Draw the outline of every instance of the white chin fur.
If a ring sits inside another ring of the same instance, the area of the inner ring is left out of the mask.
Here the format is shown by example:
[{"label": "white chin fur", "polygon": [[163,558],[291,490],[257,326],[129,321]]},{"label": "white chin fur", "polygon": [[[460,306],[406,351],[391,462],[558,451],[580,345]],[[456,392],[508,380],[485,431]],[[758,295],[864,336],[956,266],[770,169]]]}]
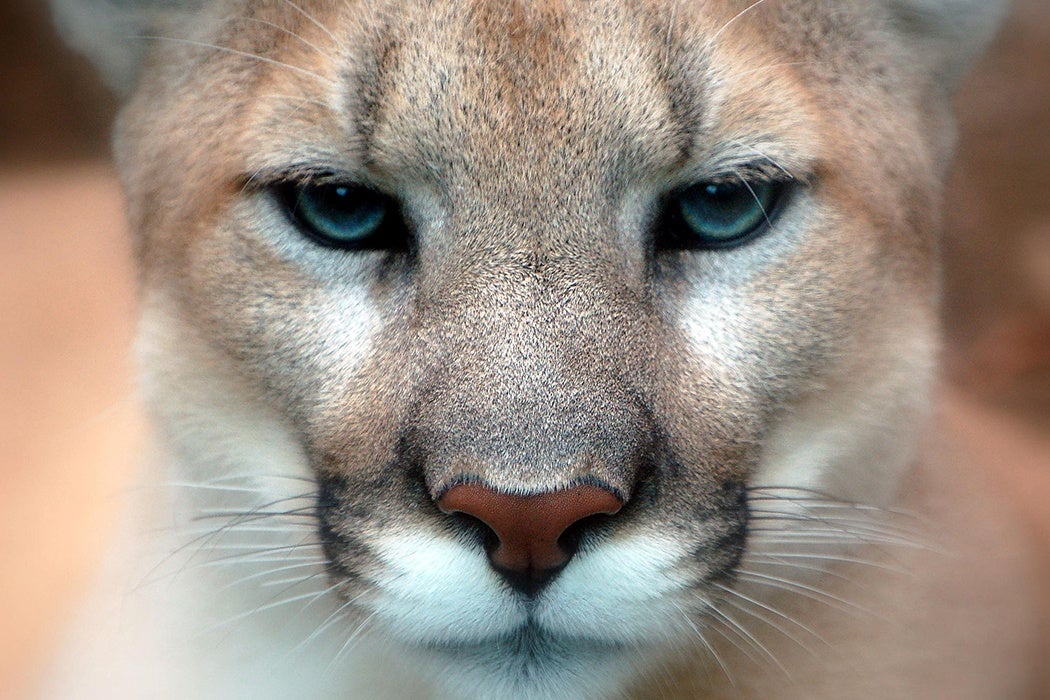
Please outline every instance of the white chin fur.
[{"label": "white chin fur", "polygon": [[404,642],[421,645],[469,645],[495,641],[516,634],[527,622],[552,638],[601,646],[663,642],[682,626],[682,612],[673,601],[673,593],[686,584],[674,568],[684,555],[681,546],[656,533],[646,532],[617,540],[578,554],[530,607],[493,572],[484,553],[443,537],[421,534],[400,534],[382,539],[377,547],[387,568],[379,581],[380,595],[373,606],[379,623]]},{"label": "white chin fur", "polygon": [[401,534],[383,538],[377,546],[386,568],[379,581],[380,597],[373,608],[384,625],[401,640],[417,644],[472,644],[509,634],[525,623],[526,615],[523,606],[509,590],[503,586],[481,550],[471,550],[449,539],[425,534]]},{"label": "white chin fur", "polygon": [[656,532],[647,531],[604,543],[578,555],[540,597],[534,618],[544,629],[567,638],[582,638],[608,643],[649,643],[666,641],[671,630],[678,630],[682,622],[682,613],[673,600],[673,594],[687,583],[674,569],[685,554],[681,545]]}]

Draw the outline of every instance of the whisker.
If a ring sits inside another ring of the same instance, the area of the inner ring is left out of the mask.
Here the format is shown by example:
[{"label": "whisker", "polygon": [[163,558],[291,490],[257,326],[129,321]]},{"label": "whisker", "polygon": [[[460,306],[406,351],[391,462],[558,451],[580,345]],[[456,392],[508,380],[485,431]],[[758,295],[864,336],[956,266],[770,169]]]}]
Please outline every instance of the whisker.
[{"label": "whisker", "polygon": [[758,206],[765,220],[771,231],[775,230],[773,223],[769,216],[765,206],[746,178],[741,175],[738,171],[733,170],[733,173],[736,177],[747,189]]},{"label": "whisker", "polygon": [[[843,513],[869,521],[876,520],[886,520],[894,522],[906,521],[921,524],[921,520],[918,516],[901,511],[853,503],[823,501],[810,498],[798,498],[779,496],[774,498],[764,497],[749,497],[749,504],[756,506],[760,505],[763,501],[774,502],[778,504],[787,504],[811,514],[833,514],[837,517],[842,517]],[[768,507],[762,510],[774,513],[785,512],[781,509]]]},{"label": "whisker", "polygon": [[863,588],[864,585],[849,577],[827,567],[814,564],[802,564],[797,562],[785,561],[779,559],[773,555],[764,555],[760,553],[753,553],[747,558],[759,565],[770,567],[781,567],[793,569],[799,571],[807,571],[831,577]]},{"label": "whisker", "polygon": [[[303,106],[307,104],[326,109],[330,109],[331,105],[319,99],[298,95],[294,95],[275,93],[260,96],[258,100],[276,102],[293,102],[297,103],[296,112]],[[302,478],[304,481],[309,479]]]},{"label": "whisker", "polygon": [[339,86],[337,81],[314,72],[291,64],[256,54],[228,47],[183,38],[154,35],[140,35],[128,38],[134,39],[175,43],[213,50],[256,60],[268,64],[280,67],[312,78],[334,87]]},{"label": "whisker", "polygon": [[230,568],[247,563],[255,564],[268,563],[303,562],[314,562],[322,564],[326,561],[315,556],[294,556],[268,557],[265,551],[254,557],[252,553],[241,555],[232,555],[195,564],[193,569],[202,568]]},{"label": "whisker", "polygon": [[938,551],[923,544],[900,538],[852,533],[840,530],[831,532],[815,530],[807,531],[772,528],[749,528],[749,533],[758,535],[755,539],[755,543],[770,544],[813,544],[872,545],[881,545],[899,548],[933,552]]},{"label": "whisker", "polygon": [[[245,533],[293,533],[299,531],[310,532],[316,529],[305,523],[298,521],[283,523],[278,526],[272,526],[254,525],[255,520],[223,529],[221,534],[228,535],[233,535]],[[211,528],[194,528],[192,529],[180,529],[181,532],[189,535],[199,533],[204,534],[218,532]]]},{"label": "whisker", "polygon": [[205,628],[205,631],[214,631],[248,618],[255,615],[303,600],[319,598],[332,591],[340,585],[337,583],[319,592],[315,591],[308,593],[297,595],[282,599],[277,599],[260,606],[213,624]]},{"label": "whisker", "polygon": [[[301,499],[314,495],[308,493],[302,495],[279,499],[257,507],[247,512],[251,517],[246,517],[243,513],[239,514],[235,513],[231,515],[227,512],[225,516],[213,513],[209,515],[206,509],[205,514],[195,517],[191,520],[197,521],[214,517],[234,517],[229,523],[210,532],[206,532],[183,543],[165,555],[145,574],[144,579],[148,581],[156,571],[188,548],[198,543],[197,550],[187,558],[187,563],[200,553],[210,541],[219,538],[232,531],[241,524],[259,519],[259,511],[287,501]],[[140,584],[134,589],[137,590],[144,584]],[[310,512],[315,508],[311,507]]]},{"label": "whisker", "polygon": [[345,48],[340,40],[322,23],[311,14],[295,3],[290,0],[282,0],[285,4],[289,6],[318,28],[330,38],[339,48]]},{"label": "whisker", "polygon": [[285,585],[289,585],[293,587],[305,584],[319,577],[328,575],[328,570],[322,570],[304,577],[300,576],[294,578],[276,579],[272,581],[264,581],[259,584],[259,588],[267,588]]},{"label": "whisker", "polygon": [[[874,568],[897,574],[908,576],[913,573],[906,569],[867,559],[856,557],[825,554],[794,552],[779,552],[775,553],[754,553],[750,556],[772,559],[779,561],[786,559],[797,559],[825,561],[856,565]],[[817,567],[821,572],[827,569]],[[791,562],[781,562],[787,564]]]},{"label": "whisker", "polygon": [[[921,549],[927,548],[926,544],[907,533],[848,524],[819,523],[819,521],[809,521],[806,527],[798,525],[787,526],[787,519],[770,518],[763,520],[758,518],[759,524],[749,526],[748,531],[755,534],[766,533],[782,534],[789,537],[795,535],[805,536],[814,535],[826,536],[852,542],[891,543],[899,544],[908,548]],[[796,519],[793,523],[802,523],[807,521]],[[826,525],[824,527],[812,527],[816,524]],[[783,525],[776,525],[779,521]]]},{"label": "whisker", "polygon": [[237,521],[230,525],[235,527],[245,523],[251,523],[271,518],[278,522],[281,518],[303,518],[316,520],[316,511],[320,506],[313,505],[279,511],[214,511],[204,515],[195,516],[192,520],[196,522],[205,522],[215,520],[224,520],[237,517]]},{"label": "whisker", "polygon": [[140,582],[132,587],[130,593],[166,580],[174,579],[185,573],[202,569],[243,567],[248,564],[253,565],[275,563],[290,563],[301,562],[322,565],[327,561],[315,554],[308,556],[295,556],[288,554],[277,557],[270,556],[275,552],[267,549],[222,556],[191,564],[187,563],[174,571],[169,571],[162,574],[157,572],[162,563],[155,566],[144,576]]},{"label": "whisker", "polygon": [[882,619],[874,612],[862,606],[827,592],[805,584],[780,577],[772,576],[738,568],[737,575],[742,579],[757,584],[795,593],[803,597],[822,603],[839,610],[856,618],[858,612],[873,618]]},{"label": "whisker", "polygon": [[[204,550],[205,546],[210,540],[224,536],[229,530],[229,525],[210,531],[197,536],[168,552],[146,572],[139,583],[131,589],[135,592],[147,585],[151,585],[162,580],[176,577],[186,570],[193,570],[187,568],[189,563]],[[195,544],[200,545],[186,559],[182,566],[176,570],[162,576],[156,576],[158,571],[185,551]],[[225,557],[219,557],[220,562]]]},{"label": "whisker", "polygon": [[318,547],[317,543],[313,542],[302,542],[302,543],[286,545],[278,545],[266,547],[261,547],[256,544],[218,545],[209,548],[210,551],[244,551],[272,553],[278,551],[286,551],[310,547]]},{"label": "whisker", "polygon": [[737,630],[757,648],[767,656],[789,679],[793,679],[789,671],[782,664],[778,658],[749,631],[742,625],[716,607],[713,606],[709,609],[728,623]]},{"label": "whisker", "polygon": [[300,34],[278,24],[259,18],[238,16],[227,18],[224,22],[246,22],[269,27],[283,33],[296,39],[306,46],[313,50],[322,57],[332,61],[336,60],[334,56],[308,40]]},{"label": "whisker", "polygon": [[718,665],[732,687],[737,688],[736,682],[722,658],[704,634],[693,621],[687,611],[682,608],[676,601],[671,601],[675,608],[679,610],[687,624],[692,628],[701,644],[709,651],[712,657]]},{"label": "whisker", "polygon": [[719,30],[714,33],[706,43],[709,46],[714,45],[718,38],[736,22],[743,17],[754,10],[759,6],[763,4],[767,0],[757,0],[741,11],[722,26]]},{"label": "whisker", "polygon": [[336,665],[346,652],[352,647],[352,643],[357,640],[377,613],[374,611],[367,616],[350,634],[342,646],[337,652],[330,663],[326,667],[325,672],[330,673],[332,668]]},{"label": "whisker", "polygon": [[[717,633],[726,642],[746,656],[751,662],[758,665],[762,665],[760,661],[755,657],[751,651],[742,647],[730,634],[731,630],[727,628],[724,630],[725,624],[716,618],[711,620],[720,624],[711,624],[707,629]],[[734,683],[734,687],[739,687]]]},{"label": "whisker", "polygon": [[[221,591],[236,587],[253,580],[270,576],[287,571],[313,567],[326,564],[326,561],[322,558],[318,558],[313,560],[288,565],[256,572],[230,582],[219,589]],[[266,585],[266,581],[261,585]]]},{"label": "whisker", "polygon": [[232,481],[247,481],[263,479],[278,479],[304,482],[316,486],[317,482],[315,478],[294,474],[266,473],[247,472],[226,474],[202,483],[222,483]]},{"label": "whisker", "polygon": [[[283,595],[326,572],[319,572],[305,578],[298,577],[287,584],[277,595]],[[307,610],[318,600],[326,594],[330,592],[340,585],[338,581],[320,592],[312,599],[304,606],[300,610],[300,615]],[[265,583],[259,588],[268,587]],[[272,584],[276,586],[281,584]]]},{"label": "whisker", "polygon": [[[311,491],[284,497],[254,506],[250,509],[246,511],[235,511],[228,509],[210,509],[206,508],[199,511],[199,517],[192,518],[196,520],[208,517],[230,517],[234,518],[245,515],[254,515],[274,506],[292,501],[303,500],[316,500],[319,496],[319,492],[315,491]],[[316,504],[311,503],[311,508]]]},{"label": "whisker", "polygon": [[[822,517],[804,513],[783,513],[772,511],[752,510],[749,514],[749,520],[760,522],[799,522],[811,524],[818,524],[827,526],[828,530],[861,536],[869,534],[877,536],[898,538],[917,543],[922,534],[913,528],[898,527],[892,524],[852,518],[832,517]],[[785,528],[785,531],[796,531],[792,528]]]},{"label": "whisker", "polygon": [[814,518],[824,518],[869,523],[891,523],[900,528],[906,527],[903,523],[907,518],[877,509],[866,509],[856,504],[841,504],[814,502],[801,499],[786,499],[778,499],[778,503],[789,504],[793,507],[789,509],[782,507],[762,507],[762,499],[750,499],[749,504],[755,512],[777,515],[808,515]]},{"label": "whisker", "polygon": [[799,486],[782,486],[760,485],[747,487],[749,500],[758,500],[765,499],[788,502],[798,504],[804,503],[812,507],[829,507],[848,508],[872,512],[877,512],[921,520],[921,516],[912,511],[893,507],[887,507],[841,500],[823,491]]},{"label": "whisker", "polygon": [[[771,164],[787,176],[793,180],[797,179],[793,173],[775,159],[755,147],[751,145],[735,139],[729,139],[727,140],[737,146],[751,151]],[[778,65],[787,65],[785,64],[775,64]],[[743,183],[747,181],[742,179]]]},{"label": "whisker", "polygon": [[[861,539],[872,537],[905,541],[913,545],[927,546],[928,536],[927,530],[902,523],[900,517],[878,509],[867,510],[851,505],[819,503],[804,499],[777,498],[785,507],[763,507],[760,502],[749,501],[749,519],[755,522],[792,522],[825,525],[828,531],[836,531],[854,535]],[[794,532],[796,528],[781,528],[786,532]],[[763,528],[754,528],[757,532]]]},{"label": "whisker", "polygon": [[[725,622],[721,613],[717,613],[722,617],[708,617],[712,624],[707,628],[719,633],[730,645],[742,654],[754,664],[762,666],[763,662],[755,653],[742,635],[731,627]],[[713,612],[718,612],[713,607],[709,609]],[[742,647],[742,642],[745,643]]]},{"label": "whisker", "polygon": [[244,486],[236,486],[216,483],[202,482],[197,483],[193,482],[171,482],[155,482],[132,487],[131,490],[136,491],[151,489],[165,488],[240,493],[250,493],[254,494],[258,493],[258,489]]},{"label": "whisker", "polygon": [[345,601],[341,604],[308,636],[289,651],[287,656],[292,656],[299,650],[304,648],[321,635],[343,616],[344,611],[353,605],[358,599],[364,595],[366,591],[363,591],[352,598]]},{"label": "whisker", "polygon": [[[729,587],[716,583],[712,583],[715,587],[727,594],[731,595],[772,614],[794,625],[815,638],[830,648],[834,648],[822,636],[798,620],[772,607],[754,599]],[[797,644],[812,656],[819,657],[816,653],[795,636],[783,629],[783,627],[764,616],[743,608],[739,605],[734,605],[738,610],[755,617],[779,632],[789,639]]]}]

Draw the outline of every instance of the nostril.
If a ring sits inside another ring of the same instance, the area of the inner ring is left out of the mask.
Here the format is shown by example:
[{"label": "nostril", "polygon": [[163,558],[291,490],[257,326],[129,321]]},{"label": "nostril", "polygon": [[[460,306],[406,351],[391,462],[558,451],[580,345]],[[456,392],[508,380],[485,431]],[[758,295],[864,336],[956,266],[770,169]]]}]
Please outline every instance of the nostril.
[{"label": "nostril", "polygon": [[[445,513],[468,518],[481,523],[495,536],[495,547],[486,546],[493,566],[518,588],[525,591],[535,589],[565,565],[576,551],[582,530],[593,519],[607,517],[618,512],[624,502],[610,490],[594,485],[582,485],[563,490],[527,496],[503,493],[479,484],[462,484],[449,490],[438,499],[438,506]],[[525,580],[529,585],[515,585],[514,580]]]},{"label": "nostril", "polygon": [[558,539],[558,545],[567,553],[571,556],[575,554],[579,548],[581,540],[586,532],[596,530],[603,524],[612,519],[615,514],[608,514],[602,513],[595,515],[589,516],[577,521],[568,527]]},{"label": "nostril", "polygon": [[499,545],[499,538],[495,531],[479,518],[461,511],[447,513],[462,525],[463,529],[475,535],[486,552],[493,552]]}]

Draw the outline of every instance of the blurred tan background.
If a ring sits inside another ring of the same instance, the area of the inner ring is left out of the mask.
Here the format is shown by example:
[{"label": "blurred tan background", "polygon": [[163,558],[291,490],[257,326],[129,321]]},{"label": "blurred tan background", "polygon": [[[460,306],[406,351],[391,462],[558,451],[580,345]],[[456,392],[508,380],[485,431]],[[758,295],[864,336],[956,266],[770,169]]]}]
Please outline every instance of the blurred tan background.
[{"label": "blurred tan background", "polygon": [[[0,697],[26,697],[102,550],[122,488],[131,474],[144,432],[134,399],[130,353],[134,312],[133,281],[118,189],[107,162],[108,126],[116,107],[83,61],[67,52],[52,34],[42,0],[3,0],[0,14],[0,570]],[[961,127],[960,155],[946,199],[945,292],[946,375],[951,387],[944,414],[956,433],[982,455],[1050,555],[1050,0],[1020,0],[995,47],[959,96]]]}]

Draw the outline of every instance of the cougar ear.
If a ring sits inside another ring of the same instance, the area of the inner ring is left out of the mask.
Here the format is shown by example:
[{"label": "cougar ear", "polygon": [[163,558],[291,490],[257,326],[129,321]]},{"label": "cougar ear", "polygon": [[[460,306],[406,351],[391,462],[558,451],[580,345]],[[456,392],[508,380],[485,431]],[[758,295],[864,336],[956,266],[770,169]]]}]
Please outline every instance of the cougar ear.
[{"label": "cougar ear", "polygon": [[884,0],[890,9],[894,22],[905,37],[909,47],[915,51],[921,66],[926,69],[936,83],[950,92],[954,90],[969,67],[995,35],[1009,6],[1008,0]]},{"label": "cougar ear", "polygon": [[56,26],[67,43],[90,58],[113,89],[123,95],[128,93],[134,85],[140,65],[149,47],[149,41],[143,38],[159,33],[170,24],[200,8],[205,0],[50,0]]}]

